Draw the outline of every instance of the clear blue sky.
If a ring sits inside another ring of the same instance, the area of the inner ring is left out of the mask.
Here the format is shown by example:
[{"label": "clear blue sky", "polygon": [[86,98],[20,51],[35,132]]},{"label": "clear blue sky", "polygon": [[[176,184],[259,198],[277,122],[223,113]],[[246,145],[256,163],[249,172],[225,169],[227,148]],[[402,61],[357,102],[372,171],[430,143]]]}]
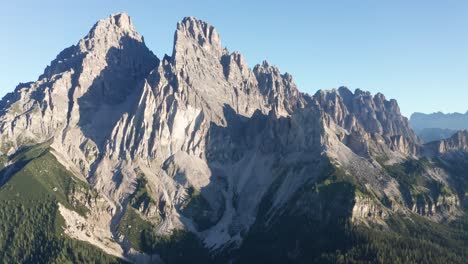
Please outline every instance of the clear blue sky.
[{"label": "clear blue sky", "polygon": [[173,36],[177,21],[186,16],[195,16],[215,26],[220,34],[224,47],[242,52],[251,67],[265,59],[278,66],[281,70],[292,74],[301,91],[312,93],[319,89],[328,89],[344,85],[352,89],[359,88],[373,92],[382,92],[389,98],[397,99],[404,114],[409,115],[414,111],[427,112],[466,112],[468,108],[468,0],[346,0],[300,1],[216,0],[138,1],[110,0],[50,1],[0,0],[0,96],[14,89],[19,82],[36,80],[45,67],[63,49],[75,43],[84,36],[96,21],[113,13],[124,11],[129,13],[139,33],[143,35],[149,48],[159,57],[172,51]]}]

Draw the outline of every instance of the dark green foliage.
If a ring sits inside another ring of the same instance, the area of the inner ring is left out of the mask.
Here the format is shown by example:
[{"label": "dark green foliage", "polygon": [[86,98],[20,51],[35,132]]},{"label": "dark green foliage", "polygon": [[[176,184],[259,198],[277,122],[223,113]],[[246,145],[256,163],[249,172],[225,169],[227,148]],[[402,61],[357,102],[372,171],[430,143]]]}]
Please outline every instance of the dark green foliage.
[{"label": "dark green foliage", "polygon": [[407,186],[412,186],[418,184],[424,184],[422,174],[425,170],[425,166],[426,162],[419,160],[408,160],[403,163],[385,167],[391,176],[395,178],[398,182]]},{"label": "dark green foliage", "polygon": [[183,215],[193,219],[199,230],[204,230],[210,227],[215,223],[216,223],[218,219],[213,219],[210,213],[212,209],[209,203],[203,196],[200,192],[196,190],[192,187],[189,187],[188,192],[189,197],[186,203],[182,206],[181,211]]},{"label": "dark green foliage", "polygon": [[[77,180],[59,163],[48,150],[48,145],[44,144],[36,147],[30,147],[15,155],[9,159],[16,162],[8,181],[0,189],[0,263],[121,263],[119,259],[109,256],[87,243],[73,240],[63,235],[63,229],[64,221],[58,211],[58,202],[72,209],[84,212],[84,208],[74,207],[68,202],[68,193],[75,188],[87,188],[86,184]],[[1,176],[5,175],[5,170],[1,170]]]},{"label": "dark green foliage", "polygon": [[0,171],[4,168],[8,160],[6,156],[0,154]]},{"label": "dark green foliage", "polygon": [[468,248],[466,244],[468,237],[467,229],[451,228],[422,219],[405,220],[394,224],[391,228],[381,230],[377,227],[370,228],[362,226],[357,227],[346,224],[328,225],[318,222],[305,222],[303,217],[287,216],[280,224],[271,227],[268,232],[259,233],[255,232],[251,233],[240,251],[233,253],[238,256],[235,263],[391,263],[466,263],[465,257],[468,253]]},{"label": "dark green foliage", "polygon": [[190,263],[194,261],[198,263],[206,263],[210,261],[208,251],[202,244],[198,237],[194,234],[186,231],[178,230],[174,231],[172,234],[162,236],[153,232],[156,230],[155,226],[151,223],[142,219],[132,207],[128,207],[126,212],[120,223],[117,227],[118,231],[126,236],[132,245],[132,247],[140,251],[150,254],[158,254],[162,259],[168,263]]},{"label": "dark green foliage", "polygon": [[63,221],[59,215],[57,204],[52,200],[46,200],[33,203],[21,203],[13,201],[0,201],[0,263],[124,263],[117,258],[106,255],[101,251],[87,243],[73,240],[62,235],[62,229]]},{"label": "dark green foliage", "polygon": [[421,205],[428,203],[431,201],[435,201],[442,195],[450,195],[454,193],[449,186],[446,185],[441,182],[425,176],[426,169],[434,166],[426,159],[422,159],[418,160],[408,160],[403,163],[384,167],[389,174],[397,180],[400,186],[400,190],[404,197],[406,205],[411,208],[414,203]]},{"label": "dark green foliage", "polygon": [[127,238],[131,242],[132,247],[140,251],[145,251],[145,246],[142,241],[142,235],[145,231],[149,231],[155,228],[151,223],[141,218],[135,210],[134,208],[129,206],[120,222],[117,226],[117,230]]},{"label": "dark green foliage", "polygon": [[144,175],[141,175],[137,180],[137,184],[135,192],[130,198],[130,204],[133,208],[137,209],[141,207],[143,205],[145,208],[149,206],[150,203],[156,204],[153,200],[149,194],[146,185],[147,187],[147,180]]},{"label": "dark green foliage", "polygon": [[[325,177],[314,183],[304,185],[284,208],[287,210],[281,214],[270,218],[267,209],[271,203],[266,195],[260,206],[261,212],[240,249],[233,253],[237,263],[270,263],[311,262],[320,260],[321,255],[328,252],[334,252],[337,248],[344,249],[351,247],[351,239],[348,234],[347,228],[354,203],[354,198],[356,190],[356,186],[346,180],[348,176],[338,169],[334,169],[333,165],[328,165],[323,168]],[[280,185],[277,181],[272,187],[277,189]]]},{"label": "dark green foliage", "polygon": [[345,250],[337,250],[336,252],[322,255],[320,262],[325,263],[406,263],[466,263],[465,257],[468,253],[468,249],[466,243],[468,239],[468,233],[465,229],[441,225],[419,217],[408,219],[398,217],[389,220],[390,225],[390,229],[369,228],[361,226],[354,227],[350,236],[352,247]]},{"label": "dark green foliage", "polygon": [[150,230],[145,230],[142,234],[142,242],[144,246],[144,251],[146,252],[159,254],[162,259],[167,263],[209,263],[211,260],[207,249],[203,247],[203,244],[195,234],[185,231],[179,230],[173,231],[170,235],[164,236],[157,235]]},{"label": "dark green foliage", "polygon": [[255,227],[249,234],[241,247],[237,252],[233,252],[233,256],[236,256],[236,263],[270,263],[311,262],[318,261],[323,253],[333,252],[337,249],[344,249],[349,248],[351,241],[346,234],[346,223],[342,219],[338,219],[332,223],[327,223],[300,215],[292,215],[288,214],[283,216],[274,224],[267,228]]},{"label": "dark green foliage", "polygon": [[314,186],[321,186],[326,185],[332,183],[344,183],[352,185],[353,190],[366,195],[371,195],[363,183],[359,182],[357,178],[349,174],[341,168],[327,162],[323,168],[322,178],[318,179]]},{"label": "dark green foliage", "polygon": [[[459,197],[463,197],[468,196],[468,153],[453,153],[452,156],[442,157],[436,158],[434,161],[438,166],[446,170],[450,174],[451,178],[452,184],[457,193],[458,193]],[[468,202],[465,202],[466,209],[468,209]]]},{"label": "dark green foliage", "polygon": [[[292,199],[291,203],[285,206],[286,210],[282,215],[271,218],[266,215],[260,216],[249,233],[240,249],[231,252],[235,263],[466,263],[468,232],[468,222],[466,217],[449,225],[435,223],[421,217],[415,216],[410,219],[396,215],[388,220],[388,227],[377,226],[367,227],[354,225],[350,221],[353,197],[359,191],[357,186],[347,180],[349,176],[337,170],[329,172],[320,182],[304,187],[299,191],[300,195]],[[407,164],[408,171],[416,172],[421,168],[416,164]],[[230,257],[223,256],[222,261],[230,260]],[[261,203],[269,204],[268,200]]]},{"label": "dark green foliage", "polygon": [[134,248],[143,252],[150,254],[158,254],[162,259],[168,263],[190,263],[194,261],[198,263],[206,263],[209,259],[208,249],[204,248],[201,242],[196,235],[186,231],[178,230],[169,235],[160,235],[155,233],[154,230],[156,230],[155,226],[151,223],[142,219],[132,207],[128,207],[122,220],[116,229],[127,237]]},{"label": "dark green foliage", "polygon": [[[49,151],[48,145],[43,144],[36,147],[31,147],[24,151],[12,157],[11,160],[14,161],[14,172],[10,177],[9,181],[4,184],[1,188],[3,190],[0,194],[0,199],[5,200],[15,200],[19,201],[30,200],[39,200],[52,197],[63,205],[84,215],[88,209],[81,205],[71,206],[69,199],[69,194],[77,189],[85,191],[91,194],[95,193],[86,183],[76,179],[70,172],[61,165]],[[0,172],[2,176],[7,169],[5,169]]]},{"label": "dark green foliage", "polygon": [[[56,256],[59,252],[53,252],[52,248],[56,250],[59,246],[53,238],[56,232],[55,216],[56,208],[52,203],[37,203],[36,206],[27,206],[14,202],[8,202],[2,201],[0,207],[0,262],[5,263],[11,263],[15,262],[22,263],[26,262],[30,263],[37,262],[43,263],[48,262]],[[37,229],[39,225],[43,228]]]},{"label": "dark green foliage", "polygon": [[[116,229],[129,240],[133,248],[149,254],[158,254],[162,259],[168,263],[189,263],[195,261],[199,263],[205,263],[210,261],[208,250],[203,247],[202,243],[196,235],[187,231],[177,230],[169,235],[161,235],[154,232],[156,228],[154,224],[143,219],[136,210],[142,204],[148,201],[155,203],[149,196],[146,187],[146,180],[143,178],[139,178],[135,194],[130,198],[130,203],[121,221]],[[194,197],[201,196],[192,189],[190,195],[193,201]]]}]

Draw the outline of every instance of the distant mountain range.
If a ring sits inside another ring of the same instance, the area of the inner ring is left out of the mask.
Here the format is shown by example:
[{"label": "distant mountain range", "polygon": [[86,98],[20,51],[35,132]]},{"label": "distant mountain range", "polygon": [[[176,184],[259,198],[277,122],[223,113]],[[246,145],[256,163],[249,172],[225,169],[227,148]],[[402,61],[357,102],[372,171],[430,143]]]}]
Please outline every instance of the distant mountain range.
[{"label": "distant mountain range", "polygon": [[[84,38],[58,55],[35,82],[21,84],[0,101],[0,263],[413,263],[466,263],[468,232],[467,205],[468,131],[459,131],[450,138],[423,144],[411,128],[408,119],[401,115],[397,101],[357,89],[352,91],[345,87],[317,91],[313,96],[300,92],[291,76],[266,61],[249,69],[242,54],[224,49],[215,27],[190,16],[177,23],[172,54],[159,58],[148,49],[127,14],[120,13],[99,21]],[[413,126],[423,129],[425,124],[415,113]]]},{"label": "distant mountain range", "polygon": [[439,112],[430,114],[416,113],[412,114],[410,120],[411,126],[419,137],[425,142],[428,142],[448,138],[453,135],[460,130],[468,129],[468,111],[464,114],[458,113],[454,113],[446,114]]}]

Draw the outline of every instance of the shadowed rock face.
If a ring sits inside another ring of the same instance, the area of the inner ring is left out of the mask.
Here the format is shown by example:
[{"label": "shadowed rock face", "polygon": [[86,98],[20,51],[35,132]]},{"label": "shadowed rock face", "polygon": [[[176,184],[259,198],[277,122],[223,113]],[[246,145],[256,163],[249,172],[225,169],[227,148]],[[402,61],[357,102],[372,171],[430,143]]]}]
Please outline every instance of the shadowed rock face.
[{"label": "shadowed rock face", "polygon": [[[220,38],[214,27],[190,16],[177,24],[172,55],[159,60],[145,45],[143,39],[135,30],[127,14],[117,14],[98,22],[86,37],[58,55],[36,82],[20,85],[0,102],[0,154],[12,154],[23,146],[51,140],[56,158],[78,177],[87,181],[104,197],[99,211],[90,208],[87,232],[93,232],[92,227],[108,230],[109,248],[120,248],[124,256],[145,259],[144,255],[136,254],[127,237],[117,232],[116,227],[134,205],[139,216],[155,225],[155,234],[164,235],[176,230],[186,230],[197,235],[208,249],[220,249],[228,245],[239,246],[253,225],[258,225],[258,219],[279,217],[286,209],[312,215],[316,219],[332,219],[334,214],[321,209],[303,208],[307,198],[322,203],[314,194],[302,194],[304,186],[321,181],[330,164],[339,168],[376,197],[361,197],[354,199],[354,189],[345,186],[350,198],[340,216],[348,216],[357,222],[381,222],[394,211],[401,210],[410,213],[413,209],[404,204],[399,182],[387,174],[377,161],[383,157],[389,165],[419,156],[421,145],[402,114],[395,100],[386,100],[382,94],[375,95],[359,90],[352,92],[344,87],[328,91],[319,91],[313,96],[300,93],[293,81],[292,76],[265,62],[250,69],[240,53],[232,53],[222,48]],[[454,149],[466,150],[466,134],[440,144],[438,153]],[[141,191],[141,179],[145,182],[145,196],[135,207],[134,200]],[[380,198],[391,200],[392,206],[381,205]]]}]

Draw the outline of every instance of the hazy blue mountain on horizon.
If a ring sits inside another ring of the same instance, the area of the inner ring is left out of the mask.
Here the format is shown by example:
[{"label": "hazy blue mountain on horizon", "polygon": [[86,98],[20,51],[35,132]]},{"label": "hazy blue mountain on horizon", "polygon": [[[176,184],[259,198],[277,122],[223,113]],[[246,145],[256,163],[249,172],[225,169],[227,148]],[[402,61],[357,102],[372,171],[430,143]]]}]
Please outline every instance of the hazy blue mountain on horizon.
[{"label": "hazy blue mountain on horizon", "polygon": [[468,111],[465,113],[446,113],[439,112],[428,114],[416,112],[411,115],[410,119],[410,123],[413,129],[417,132],[425,128],[438,128],[455,130],[459,130],[468,129]]},{"label": "hazy blue mountain on horizon", "polygon": [[416,133],[421,140],[425,143],[449,138],[455,134],[458,130],[449,129],[445,128],[423,128],[422,130],[416,131]]},{"label": "hazy blue mountain on horizon", "polygon": [[437,140],[444,139],[448,138],[453,135],[460,130],[468,129],[468,110],[465,114],[459,113],[446,113],[438,112],[430,114],[426,114],[417,112],[412,114],[410,118],[410,124],[413,129],[420,138],[425,142],[429,142]]}]

